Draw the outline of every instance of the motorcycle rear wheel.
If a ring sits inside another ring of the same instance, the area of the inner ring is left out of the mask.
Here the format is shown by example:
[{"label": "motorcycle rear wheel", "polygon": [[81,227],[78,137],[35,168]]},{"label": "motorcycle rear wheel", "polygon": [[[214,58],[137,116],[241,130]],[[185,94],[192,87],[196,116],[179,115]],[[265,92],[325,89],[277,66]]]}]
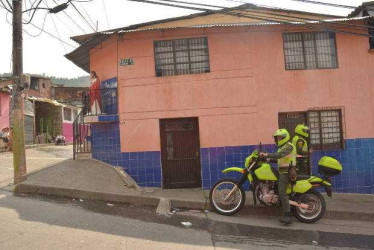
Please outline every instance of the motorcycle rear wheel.
[{"label": "motorcycle rear wheel", "polygon": [[308,204],[310,207],[309,209],[305,209],[293,206],[291,206],[291,209],[293,213],[297,220],[304,223],[313,223],[321,219],[325,212],[326,208],[326,203],[324,198],[318,191],[314,190],[309,190],[308,192],[301,194],[297,194],[295,197],[295,201],[302,203]]},{"label": "motorcycle rear wheel", "polygon": [[220,180],[214,184],[210,191],[209,197],[210,201],[210,204],[214,211],[222,215],[228,215],[226,216],[232,215],[238,212],[243,206],[245,202],[245,192],[242,186],[240,186],[235,180],[228,178]]}]

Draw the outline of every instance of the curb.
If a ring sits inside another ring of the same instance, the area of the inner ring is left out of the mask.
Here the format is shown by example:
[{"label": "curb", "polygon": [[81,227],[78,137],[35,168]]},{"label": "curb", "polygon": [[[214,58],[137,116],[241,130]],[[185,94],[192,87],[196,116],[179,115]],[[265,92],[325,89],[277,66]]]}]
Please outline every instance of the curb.
[{"label": "curb", "polygon": [[[56,196],[70,198],[92,200],[99,200],[109,202],[116,202],[136,205],[157,207],[162,197],[155,197],[139,195],[107,193],[83,190],[47,186],[43,186],[31,184],[20,183],[14,187],[13,193],[18,194],[35,194]],[[326,210],[323,219],[358,221],[374,222],[374,213],[368,213],[344,211],[336,211]],[[188,200],[174,199],[170,199],[171,208],[172,207],[191,210],[211,210],[208,200],[204,201]],[[257,206],[246,204],[239,213],[244,214],[270,216],[279,216],[280,214],[279,209],[275,209],[274,207],[269,207]]]},{"label": "curb", "polygon": [[157,207],[160,199],[159,198],[143,196],[131,195],[125,195],[90,191],[74,189],[54,187],[19,183],[21,184],[16,185],[13,191],[16,194],[28,193],[29,194],[36,194],[49,195],[70,198],[92,200],[99,200],[109,202],[115,202],[133,204],[147,206],[152,206]]}]

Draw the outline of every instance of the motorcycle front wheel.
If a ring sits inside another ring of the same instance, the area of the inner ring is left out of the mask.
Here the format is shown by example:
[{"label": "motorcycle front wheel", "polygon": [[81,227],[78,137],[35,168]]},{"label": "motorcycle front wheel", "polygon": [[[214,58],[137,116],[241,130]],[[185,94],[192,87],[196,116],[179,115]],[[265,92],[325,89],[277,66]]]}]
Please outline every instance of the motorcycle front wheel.
[{"label": "motorcycle front wheel", "polygon": [[214,211],[222,215],[232,215],[238,212],[243,206],[245,202],[245,193],[243,187],[238,185],[238,183],[234,180],[229,178],[225,178],[215,183],[211,189],[209,194],[210,204]]},{"label": "motorcycle front wheel", "polygon": [[303,203],[308,205],[309,207],[308,209],[297,207],[291,206],[292,211],[294,215],[300,222],[307,223],[313,223],[321,219],[325,212],[326,208],[326,203],[324,198],[318,191],[314,190],[310,190],[307,192],[302,194],[298,194],[296,195],[295,200],[299,203]]}]

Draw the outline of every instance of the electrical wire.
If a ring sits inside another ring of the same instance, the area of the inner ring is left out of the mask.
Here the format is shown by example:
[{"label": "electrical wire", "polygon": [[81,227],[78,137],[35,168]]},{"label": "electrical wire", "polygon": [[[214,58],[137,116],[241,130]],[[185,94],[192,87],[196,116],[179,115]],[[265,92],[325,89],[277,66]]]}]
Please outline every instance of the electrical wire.
[{"label": "electrical wire", "polygon": [[[241,17],[247,17],[259,20],[271,22],[276,22],[284,24],[289,24],[294,25],[295,20],[291,20],[284,18],[278,18],[282,15],[278,15],[273,13],[271,14],[276,18],[272,18],[268,16],[254,15],[256,16],[250,15],[246,15]],[[327,22],[322,20],[314,19],[307,19],[305,17],[303,21],[302,19],[304,18],[300,18],[303,22],[308,21],[317,21],[323,23],[325,23],[331,26],[343,26],[340,28],[351,26],[348,28],[352,29],[356,28],[352,28],[350,27],[355,27],[370,28],[371,26],[362,25],[354,24],[345,24],[341,23],[337,24],[332,24],[332,22]],[[240,14],[235,13],[237,14],[228,13],[228,11],[232,11],[232,9],[228,9],[222,6],[222,10],[214,11],[214,13],[218,13],[231,15],[240,16]],[[153,4],[158,4],[163,5],[163,3],[153,1],[149,0],[136,0],[137,2],[141,2]],[[172,5],[175,7],[180,7],[185,8],[194,9],[194,7],[183,6],[177,5]],[[177,2],[179,1],[171,0],[158,0],[160,1],[164,1],[168,2],[170,1]],[[251,8],[250,12],[255,12],[258,10],[252,9]],[[207,9],[203,9],[206,11],[212,11],[214,10]],[[357,33],[361,36],[363,34],[359,33]],[[311,25],[309,24],[303,24],[304,25]],[[242,9],[241,9],[241,11],[246,11]],[[362,29],[357,29],[355,30],[360,30]],[[129,0],[127,1],[131,1],[133,0]],[[298,25],[302,25],[302,24],[298,24]],[[355,32],[350,32],[353,33]]]},{"label": "electrical wire", "polygon": [[88,25],[89,27],[93,29],[94,32],[96,32],[96,29],[93,27],[91,25],[83,15],[71,1],[71,4],[74,8],[79,14]]},{"label": "electrical wire", "polygon": [[[71,16],[67,14],[65,10],[63,10],[63,12],[67,18],[68,17],[83,33],[86,33],[86,31],[74,20]],[[52,0],[56,3],[54,4],[59,4],[54,0]]]},{"label": "electrical wire", "polygon": [[[50,16],[51,18],[56,31],[59,38],[59,40],[61,44],[65,51],[66,54],[67,52],[65,45],[60,41],[62,41],[58,28],[57,30],[57,26],[54,20],[52,15]],[[47,7],[49,8],[48,4],[46,0],[43,0]]]},{"label": "electrical wire", "polygon": [[185,6],[181,5],[170,4],[161,2],[156,2],[149,0],[126,0],[128,1],[144,3],[159,5],[162,5],[171,7],[182,8],[191,10],[202,11],[210,11],[212,10],[202,8],[194,7]]},{"label": "electrical wire", "polygon": [[352,6],[351,6],[339,4],[330,3],[318,1],[312,0],[291,0],[291,1],[307,3],[319,5],[321,5],[340,8],[352,9],[356,9],[358,7]]},{"label": "electrical wire", "polygon": [[167,2],[178,3],[191,5],[200,6],[206,7],[219,8],[227,8],[225,7],[213,5],[204,4],[191,2],[180,1],[174,0],[159,0],[157,1]]},{"label": "electrical wire", "polygon": [[8,7],[4,4],[3,0],[0,0],[1,4],[1,7],[5,9],[7,11],[11,13],[12,13],[12,12],[11,8],[6,8]]},{"label": "electrical wire", "polygon": [[108,22],[108,17],[106,9],[105,1],[103,0],[102,0],[103,8],[106,19],[108,29],[110,29],[109,20]]},{"label": "electrical wire", "polygon": [[66,54],[67,52],[66,48],[64,44],[64,43],[61,42],[62,40],[59,32],[57,28],[57,25],[56,25],[52,15],[50,16],[54,25],[56,31],[59,38],[59,40],[65,51]]},{"label": "electrical wire", "polygon": [[78,2],[79,6],[83,11],[86,15],[87,17],[88,15],[89,20],[90,20],[94,27],[96,27],[96,25],[93,21],[90,16],[86,11],[83,5],[81,4],[79,3],[81,2]]},{"label": "electrical wire", "polygon": [[38,4],[36,6],[32,15],[31,14],[31,19],[30,17],[29,21],[25,22],[23,22],[23,24],[27,24],[31,23],[31,22],[35,15],[36,11],[38,8],[38,7],[42,1],[43,0],[40,0]]},{"label": "electrical wire", "polygon": [[[63,40],[48,32],[44,30],[44,26],[43,28],[41,28],[32,23],[30,23],[30,25],[40,30],[41,32],[46,34],[54,38],[71,47],[75,49],[77,48],[77,47],[70,44],[71,43],[66,42]],[[8,19],[6,15],[6,20],[9,25],[12,26],[13,26],[11,22]],[[29,34],[24,28],[23,30],[24,32],[29,35],[33,37],[35,36]],[[47,14],[46,15],[47,17]]]}]

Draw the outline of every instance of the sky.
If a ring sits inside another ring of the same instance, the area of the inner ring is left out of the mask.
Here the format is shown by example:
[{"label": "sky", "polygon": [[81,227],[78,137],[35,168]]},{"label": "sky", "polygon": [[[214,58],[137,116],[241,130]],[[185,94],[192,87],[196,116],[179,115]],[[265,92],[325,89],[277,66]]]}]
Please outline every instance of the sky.
[{"label": "sky", "polygon": [[[48,76],[65,77],[72,78],[88,74],[63,56],[79,46],[70,37],[94,32],[96,25],[99,31],[122,27],[133,24],[196,13],[196,11],[157,5],[132,2],[125,0],[99,0],[85,1],[75,0],[73,2],[78,11],[71,5],[63,12],[48,15],[46,10],[38,10],[30,24],[23,26],[23,48],[24,72],[31,74],[44,74]],[[291,0],[182,0],[184,1],[228,7],[232,7],[245,3],[250,3],[268,6],[344,16],[350,13],[353,9],[340,8],[304,3]],[[0,73],[11,73],[12,69],[11,59],[12,55],[12,29],[11,25],[12,15],[2,8],[0,3],[0,30],[1,34],[0,45]],[[342,5],[357,6],[366,1],[358,0],[315,0],[330,3],[337,3]],[[39,7],[53,7],[67,0],[43,0]],[[23,0],[23,10],[28,9],[35,0]],[[22,15],[25,21],[31,19],[27,12]],[[43,32],[32,25],[42,28]]]}]

